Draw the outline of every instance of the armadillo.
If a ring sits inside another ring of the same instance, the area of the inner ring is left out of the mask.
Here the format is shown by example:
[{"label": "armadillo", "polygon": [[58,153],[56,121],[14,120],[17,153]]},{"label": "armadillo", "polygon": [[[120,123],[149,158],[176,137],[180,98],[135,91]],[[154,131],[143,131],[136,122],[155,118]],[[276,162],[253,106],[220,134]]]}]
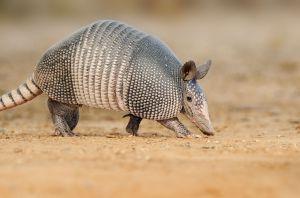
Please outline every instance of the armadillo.
[{"label": "armadillo", "polygon": [[197,67],[193,60],[182,64],[169,47],[157,38],[121,22],[109,20],[101,20],[87,25],[51,47],[44,53],[35,70],[25,83],[0,98],[0,111],[15,107],[33,99],[44,92],[48,97],[48,105],[54,126],[56,135],[67,136],[76,135],[73,131],[79,121],[79,107],[84,106],[121,111],[125,112],[129,119],[126,131],[136,136],[142,119],[155,120],[167,128],[173,130],[178,137],[195,136],[177,119],[180,113],[186,115],[205,135],[213,135],[213,128],[209,117],[207,101],[202,88],[197,81],[206,75],[211,65],[211,60]]}]

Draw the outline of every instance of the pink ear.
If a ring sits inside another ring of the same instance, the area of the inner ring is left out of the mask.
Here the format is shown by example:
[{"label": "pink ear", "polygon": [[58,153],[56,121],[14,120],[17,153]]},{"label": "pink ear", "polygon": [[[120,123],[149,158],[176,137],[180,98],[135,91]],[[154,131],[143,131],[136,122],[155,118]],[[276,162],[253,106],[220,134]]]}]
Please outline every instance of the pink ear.
[{"label": "pink ear", "polygon": [[184,81],[193,80],[191,79],[195,78],[197,71],[196,65],[194,61],[189,61],[187,62],[182,66],[181,71],[181,77]]},{"label": "pink ear", "polygon": [[211,59],[210,61],[209,59],[207,62],[202,65],[198,66],[197,68],[196,77],[194,78],[198,79],[202,79],[208,72],[212,63]]}]

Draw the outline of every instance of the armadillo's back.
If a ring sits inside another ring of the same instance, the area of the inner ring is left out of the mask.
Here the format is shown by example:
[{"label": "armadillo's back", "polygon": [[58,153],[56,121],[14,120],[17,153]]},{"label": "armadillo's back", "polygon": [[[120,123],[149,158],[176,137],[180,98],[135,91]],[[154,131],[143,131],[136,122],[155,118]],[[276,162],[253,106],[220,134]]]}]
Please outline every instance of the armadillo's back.
[{"label": "armadillo's back", "polygon": [[[112,21],[99,21],[85,27],[73,34],[68,38],[52,47],[45,54],[39,64],[35,73],[35,80],[44,93],[48,94],[50,98],[64,103],[75,104],[81,104],[89,106],[117,110],[127,111],[142,117],[154,119],[159,119],[168,115],[174,114],[174,109],[171,113],[167,109],[162,111],[164,115],[157,116],[157,112],[152,112],[154,108],[172,103],[169,99],[165,100],[162,94],[159,96],[158,92],[165,92],[169,94],[169,90],[163,90],[171,87],[161,86],[161,81],[170,81],[172,85],[179,87],[177,80],[170,76],[177,72],[179,63],[173,54],[168,52],[168,48],[164,49],[164,45],[157,40],[148,35],[120,22]],[[169,60],[169,66],[160,65],[163,63],[167,64]],[[166,96],[169,97],[178,97],[176,93],[175,96]],[[166,80],[164,76],[168,77]]]}]

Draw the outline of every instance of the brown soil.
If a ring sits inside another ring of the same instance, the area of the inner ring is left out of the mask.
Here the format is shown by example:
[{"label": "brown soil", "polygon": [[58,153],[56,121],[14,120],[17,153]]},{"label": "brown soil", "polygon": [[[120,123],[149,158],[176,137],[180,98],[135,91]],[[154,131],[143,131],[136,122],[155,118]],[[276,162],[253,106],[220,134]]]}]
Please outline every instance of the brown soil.
[{"label": "brown soil", "polygon": [[[0,197],[7,197],[298,197],[300,190],[300,62],[299,56],[300,42],[300,28],[296,27],[299,17],[292,17],[287,14],[276,18],[272,15],[228,17],[200,16],[169,22],[154,20],[122,19],[156,35],[169,44],[182,60],[194,59],[199,63],[208,58],[213,59],[214,63],[211,72],[200,82],[206,90],[212,121],[216,129],[216,136],[196,139],[177,139],[172,132],[165,129],[155,122],[146,120],[141,123],[140,137],[129,137],[124,131],[127,119],[121,119],[122,113],[83,108],[79,125],[76,129],[78,137],[65,138],[50,136],[53,130],[45,104],[46,96],[39,97],[34,101],[20,107],[0,113]],[[87,20],[83,22],[58,21],[46,23],[39,22],[21,23],[1,22],[0,37],[0,93],[5,92],[21,83],[32,71],[36,62],[46,48],[81,25],[86,24]],[[201,134],[187,119],[180,118],[194,133]]]}]

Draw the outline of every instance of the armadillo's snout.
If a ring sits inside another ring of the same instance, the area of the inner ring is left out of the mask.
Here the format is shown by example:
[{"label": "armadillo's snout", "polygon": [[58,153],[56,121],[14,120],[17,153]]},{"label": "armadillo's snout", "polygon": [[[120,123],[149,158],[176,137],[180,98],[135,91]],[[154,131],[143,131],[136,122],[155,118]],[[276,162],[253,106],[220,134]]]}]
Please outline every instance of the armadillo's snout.
[{"label": "armadillo's snout", "polygon": [[202,133],[209,136],[213,136],[214,134],[214,129],[210,121],[211,120],[204,119],[200,119],[202,120],[195,121],[195,123],[199,129],[200,129]]},{"label": "armadillo's snout", "polygon": [[204,126],[200,128],[201,132],[204,134],[209,136],[213,136],[214,134],[214,129],[211,124],[208,126]]}]

